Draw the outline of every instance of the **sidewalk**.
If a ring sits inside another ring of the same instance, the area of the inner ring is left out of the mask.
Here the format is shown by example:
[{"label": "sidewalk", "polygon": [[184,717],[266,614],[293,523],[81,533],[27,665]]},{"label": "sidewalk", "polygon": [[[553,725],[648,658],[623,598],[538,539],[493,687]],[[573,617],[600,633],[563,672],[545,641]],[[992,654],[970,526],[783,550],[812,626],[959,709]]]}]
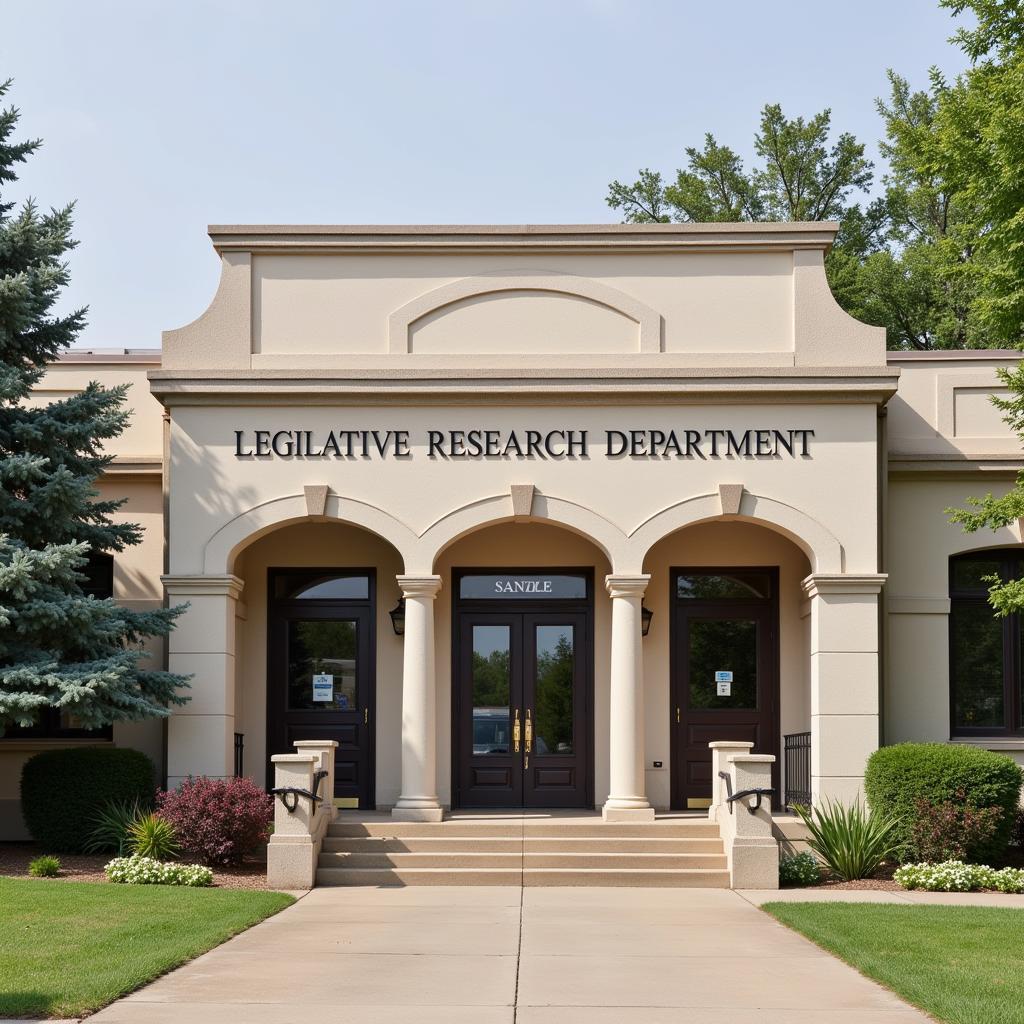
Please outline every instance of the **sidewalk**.
[{"label": "sidewalk", "polygon": [[422,888],[317,888],[297,904],[90,1018],[98,1024],[203,1024],[233,1019],[252,1024],[306,1024],[310,1019],[341,1024],[668,1024],[729,1024],[740,1021],[789,1024],[926,1024],[925,1016],[755,908],[755,894],[710,889]]}]

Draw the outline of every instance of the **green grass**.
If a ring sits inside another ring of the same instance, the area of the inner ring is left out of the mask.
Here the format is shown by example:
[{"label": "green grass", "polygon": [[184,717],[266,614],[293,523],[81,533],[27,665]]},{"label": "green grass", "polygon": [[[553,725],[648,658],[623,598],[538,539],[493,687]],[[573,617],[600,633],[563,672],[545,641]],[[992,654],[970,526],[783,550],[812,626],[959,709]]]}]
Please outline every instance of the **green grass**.
[{"label": "green grass", "polygon": [[0,1016],[75,1016],[92,1011],[129,992],[291,904],[294,898],[284,894],[260,891],[203,889],[157,886],[135,886],[0,878]]},{"label": "green grass", "polygon": [[1024,1024],[1024,910],[974,906],[834,903],[768,903],[762,909],[916,1006],[948,1024]]}]

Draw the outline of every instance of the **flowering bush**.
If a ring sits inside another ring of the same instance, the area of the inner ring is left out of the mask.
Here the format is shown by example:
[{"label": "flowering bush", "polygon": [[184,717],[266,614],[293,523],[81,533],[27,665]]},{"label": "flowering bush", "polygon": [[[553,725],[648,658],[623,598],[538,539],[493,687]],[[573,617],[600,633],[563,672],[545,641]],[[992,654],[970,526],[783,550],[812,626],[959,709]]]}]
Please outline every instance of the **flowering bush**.
[{"label": "flowering bush", "polygon": [[926,797],[919,797],[914,801],[915,813],[911,823],[907,859],[929,863],[966,860],[970,849],[984,847],[993,840],[1005,812],[1001,806],[975,807],[970,804],[967,791],[961,787],[954,794],[954,799],[935,803]]},{"label": "flowering bush", "polygon": [[1024,893],[1024,870],[1012,868],[997,870],[985,865],[968,864],[957,860],[949,860],[938,864],[926,863],[909,864],[899,867],[894,874],[895,881],[904,888],[946,892],[965,892],[983,889],[994,890],[1006,893]]},{"label": "flowering bush", "polygon": [[779,880],[781,885],[793,885],[808,886],[820,884],[821,878],[821,868],[818,860],[812,853],[805,851],[798,854],[784,857],[780,860],[779,871]]},{"label": "flowering bush", "polygon": [[183,855],[210,865],[230,865],[240,863],[246,854],[268,839],[273,815],[273,798],[248,778],[217,780],[204,777],[189,777],[176,790],[158,793],[157,798],[158,814],[173,825],[175,837]]},{"label": "flowering bush", "polygon": [[165,863],[148,857],[138,856],[116,858],[107,863],[104,869],[108,879],[115,883],[144,885],[149,884],[178,885],[194,887],[204,887],[212,884],[213,874],[209,868],[195,864]]}]

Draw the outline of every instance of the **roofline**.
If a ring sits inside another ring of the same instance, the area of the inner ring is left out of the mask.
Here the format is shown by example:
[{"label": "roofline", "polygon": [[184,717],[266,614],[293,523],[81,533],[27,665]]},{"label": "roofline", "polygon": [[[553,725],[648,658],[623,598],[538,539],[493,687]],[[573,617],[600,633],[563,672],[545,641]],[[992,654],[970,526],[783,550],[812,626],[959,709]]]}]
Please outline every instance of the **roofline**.
[{"label": "roofline", "polygon": [[835,222],[748,222],[661,224],[379,225],[209,225],[208,231],[216,251],[344,251],[348,252],[449,251],[676,251],[685,250],[750,251],[806,249],[829,250],[840,225]]},{"label": "roofline", "polygon": [[59,363],[120,364],[130,363],[159,365],[162,361],[162,353],[160,348],[85,348],[83,349],[68,349],[61,353],[54,362]]},{"label": "roofline", "polygon": [[892,363],[906,362],[910,363],[917,362],[996,361],[1004,360],[1017,361],[1024,359],[1024,351],[1012,349],[983,349],[968,349],[916,351],[891,350],[887,352],[887,362]]}]

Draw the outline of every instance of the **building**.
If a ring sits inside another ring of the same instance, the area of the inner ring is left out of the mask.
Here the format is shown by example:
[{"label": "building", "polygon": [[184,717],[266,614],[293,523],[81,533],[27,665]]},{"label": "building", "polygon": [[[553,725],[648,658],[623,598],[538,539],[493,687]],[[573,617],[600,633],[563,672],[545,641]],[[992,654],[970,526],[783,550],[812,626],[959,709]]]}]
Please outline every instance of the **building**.
[{"label": "building", "polygon": [[[131,382],[135,415],[102,491],[129,497],[122,515],[145,526],[145,543],[96,568],[96,589],[133,604],[190,603],[164,653],[171,669],[193,675],[190,703],[163,720],[116,726],[101,741],[135,746],[153,756],[170,786],[190,774],[267,776],[269,757],[303,738],[338,740],[336,798],[344,806],[390,808],[403,820],[436,820],[448,806],[601,808],[609,820],[649,820],[657,808],[706,808],[711,792],[710,740],[745,740],[778,757],[773,783],[780,789],[806,787],[796,753],[808,753],[813,794],[849,799],[858,793],[866,757],[881,743],[928,739],[976,744],[1024,756],[1019,622],[991,618],[981,576],[1021,571],[1020,527],[967,537],[943,513],[972,495],[1006,491],[1023,462],[1020,447],[989,400],[1016,352],[886,353],[884,331],[851,320],[832,300],[822,265],[837,225],[815,224],[431,227],[212,227],[223,276],[209,308],[190,325],[164,333],[162,351],[71,353],[47,374],[39,400],[74,391],[90,379]],[[21,763],[40,746],[95,741],[56,719],[0,741],[0,828],[6,838],[21,834],[16,788]]]}]

